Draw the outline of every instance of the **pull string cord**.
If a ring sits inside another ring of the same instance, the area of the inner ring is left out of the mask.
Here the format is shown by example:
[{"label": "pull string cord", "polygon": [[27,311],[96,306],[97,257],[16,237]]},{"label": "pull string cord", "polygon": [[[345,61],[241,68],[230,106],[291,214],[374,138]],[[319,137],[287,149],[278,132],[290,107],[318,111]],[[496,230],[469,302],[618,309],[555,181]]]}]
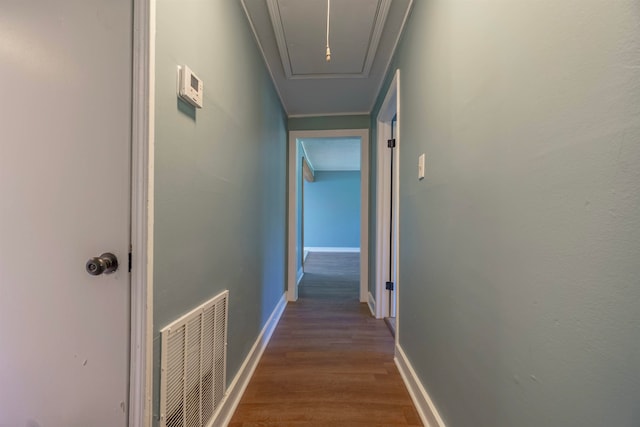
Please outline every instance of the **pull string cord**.
[{"label": "pull string cord", "polygon": [[331,52],[329,44],[329,40],[330,20],[330,0],[327,0],[327,16],[326,37],[326,61],[330,63],[331,57]]}]

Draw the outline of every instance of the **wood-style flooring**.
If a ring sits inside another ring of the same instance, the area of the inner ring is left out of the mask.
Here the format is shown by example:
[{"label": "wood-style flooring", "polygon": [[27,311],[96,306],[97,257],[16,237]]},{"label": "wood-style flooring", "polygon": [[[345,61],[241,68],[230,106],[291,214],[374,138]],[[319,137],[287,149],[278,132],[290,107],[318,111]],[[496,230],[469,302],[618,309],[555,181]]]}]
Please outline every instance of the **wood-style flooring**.
[{"label": "wood-style flooring", "polygon": [[305,275],[299,287],[299,301],[288,304],[230,423],[230,427],[255,426],[422,426],[421,422],[393,360],[394,341],[385,323],[371,316],[366,304],[359,303],[358,292],[358,254],[340,253],[310,253],[305,264]]}]

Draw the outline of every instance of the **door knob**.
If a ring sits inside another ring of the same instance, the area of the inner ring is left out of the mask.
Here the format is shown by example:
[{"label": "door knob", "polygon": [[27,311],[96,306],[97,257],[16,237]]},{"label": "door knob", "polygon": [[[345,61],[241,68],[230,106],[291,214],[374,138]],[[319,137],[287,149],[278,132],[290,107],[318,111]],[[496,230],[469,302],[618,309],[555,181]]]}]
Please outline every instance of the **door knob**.
[{"label": "door knob", "polygon": [[87,261],[86,266],[86,270],[90,275],[97,276],[103,274],[108,274],[112,273],[116,271],[118,267],[118,262],[117,258],[114,254],[106,252],[98,257],[91,258]]}]

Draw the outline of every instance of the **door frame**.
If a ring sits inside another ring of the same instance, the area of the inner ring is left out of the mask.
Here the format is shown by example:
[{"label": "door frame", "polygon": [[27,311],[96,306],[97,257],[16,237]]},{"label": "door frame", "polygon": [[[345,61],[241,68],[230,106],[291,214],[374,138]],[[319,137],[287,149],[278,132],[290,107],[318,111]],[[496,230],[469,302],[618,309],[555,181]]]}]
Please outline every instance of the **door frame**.
[{"label": "door frame", "polygon": [[[298,198],[298,187],[300,180],[296,173],[296,165],[298,156],[297,140],[307,138],[354,137],[361,137],[361,165],[360,169],[361,183],[360,193],[361,197],[360,214],[360,283],[359,300],[364,303],[368,302],[369,235],[369,129],[334,129],[326,130],[289,131],[288,156],[288,206],[287,289],[287,301],[296,301],[298,297],[298,280],[296,248],[298,224],[296,210],[301,202]],[[302,248],[302,256],[304,256],[304,248]]]},{"label": "door frame", "polygon": [[395,229],[394,243],[396,258],[395,262],[396,278],[395,283],[396,341],[399,335],[399,294],[400,290],[399,279],[399,213],[399,170],[401,122],[400,115],[400,72],[398,68],[387,92],[376,119],[376,142],[377,146],[376,157],[377,164],[376,183],[377,187],[376,206],[376,268],[375,305],[372,311],[377,319],[389,316],[389,294],[385,287],[389,272],[388,263],[390,252],[389,243],[391,201],[390,164],[391,156],[387,144],[388,137],[391,133],[391,122],[396,115],[395,136],[396,141],[393,170],[393,202],[395,206],[394,212],[393,225]]},{"label": "door frame", "polygon": [[133,0],[133,52],[132,75],[131,186],[131,261],[130,286],[131,290],[130,309],[130,341],[128,423],[129,427],[151,427],[152,420],[153,372],[153,252],[154,202],[154,167],[155,49],[155,10],[156,0]]}]

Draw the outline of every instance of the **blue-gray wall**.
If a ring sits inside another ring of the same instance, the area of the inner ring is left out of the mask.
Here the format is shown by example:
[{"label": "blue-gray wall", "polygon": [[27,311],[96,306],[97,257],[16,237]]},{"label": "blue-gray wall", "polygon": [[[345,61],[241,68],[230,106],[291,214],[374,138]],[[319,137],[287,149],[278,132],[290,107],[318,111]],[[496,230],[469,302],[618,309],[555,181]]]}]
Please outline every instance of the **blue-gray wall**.
[{"label": "blue-gray wall", "polygon": [[[449,427],[565,427],[640,426],[640,11],[637,0],[531,1],[417,0],[388,79],[398,66],[401,70],[400,155],[400,258],[399,264],[400,344]],[[418,182],[416,161],[422,152],[426,153],[426,179]]]},{"label": "blue-gray wall", "polygon": [[[154,296],[155,384],[154,414],[157,415],[159,329],[226,288],[229,292],[228,383],[234,378],[241,364],[285,289],[286,183],[286,118],[257,48],[240,3],[236,1],[157,0],[156,90]],[[204,82],[204,108],[196,110],[176,98],[176,65],[187,64]]]},{"label": "blue-gray wall", "polygon": [[315,182],[304,181],[304,247],[347,247],[356,248],[360,246],[360,171],[315,171]]}]

